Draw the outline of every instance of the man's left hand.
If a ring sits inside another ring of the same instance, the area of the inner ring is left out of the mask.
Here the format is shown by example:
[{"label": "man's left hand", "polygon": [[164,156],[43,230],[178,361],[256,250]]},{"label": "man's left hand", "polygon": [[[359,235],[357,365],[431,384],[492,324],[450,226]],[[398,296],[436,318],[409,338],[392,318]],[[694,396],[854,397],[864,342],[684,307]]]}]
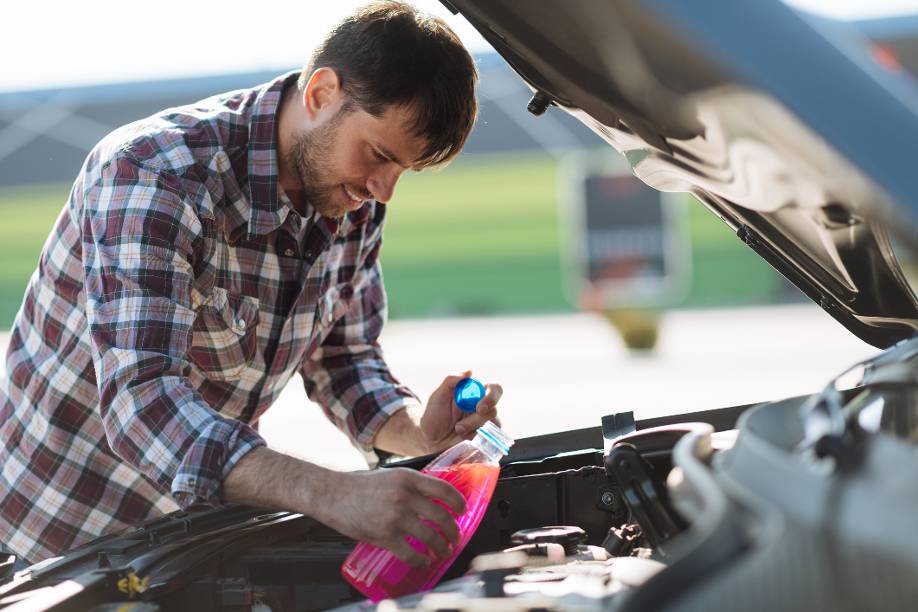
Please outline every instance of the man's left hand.
[{"label": "man's left hand", "polygon": [[420,420],[420,431],[426,445],[430,448],[430,452],[438,452],[464,439],[471,439],[479,427],[488,421],[493,421],[499,425],[497,414],[497,405],[502,395],[502,386],[493,383],[485,385],[486,393],[479,402],[474,413],[463,412],[454,402],[454,393],[456,385],[463,379],[471,376],[472,371],[466,371],[458,375],[447,376],[429,398],[424,412]]}]

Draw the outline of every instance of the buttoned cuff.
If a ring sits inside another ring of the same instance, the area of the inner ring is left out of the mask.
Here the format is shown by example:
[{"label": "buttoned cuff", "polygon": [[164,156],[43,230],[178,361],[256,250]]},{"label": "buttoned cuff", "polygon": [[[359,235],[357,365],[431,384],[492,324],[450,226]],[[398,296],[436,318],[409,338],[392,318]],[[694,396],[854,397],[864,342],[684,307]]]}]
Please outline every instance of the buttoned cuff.
[{"label": "buttoned cuff", "polygon": [[222,483],[241,458],[254,449],[266,444],[263,438],[257,434],[253,428],[241,422],[224,419],[217,419],[203,430],[186,452],[171,486],[171,494],[181,508],[185,509],[196,504],[217,505],[222,502]]}]

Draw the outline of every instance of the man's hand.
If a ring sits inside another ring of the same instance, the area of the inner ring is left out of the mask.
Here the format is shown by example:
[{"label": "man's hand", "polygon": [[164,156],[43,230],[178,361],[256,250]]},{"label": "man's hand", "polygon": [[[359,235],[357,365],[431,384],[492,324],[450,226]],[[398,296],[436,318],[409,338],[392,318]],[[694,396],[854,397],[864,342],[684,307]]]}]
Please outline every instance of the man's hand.
[{"label": "man's hand", "polygon": [[327,512],[318,517],[325,524],[352,537],[392,551],[398,558],[412,566],[422,565],[427,560],[404,539],[409,536],[425,544],[430,554],[442,558],[448,558],[459,539],[459,532],[454,517],[436,500],[440,500],[455,514],[462,514],[466,508],[464,498],[453,486],[439,479],[409,469],[399,468],[365,472],[351,472],[339,474],[340,483],[331,492]]},{"label": "man's hand", "polygon": [[431,395],[423,412],[414,407],[397,412],[389,418],[375,436],[373,444],[376,448],[402,455],[415,456],[436,453],[464,439],[470,439],[481,425],[490,420],[498,424],[497,404],[503,394],[500,384],[487,384],[485,396],[479,401],[475,413],[467,413],[460,410],[453,400],[454,391],[459,380],[472,375],[470,370],[457,375],[447,376],[441,384]]},{"label": "man's hand", "polygon": [[465,500],[453,486],[439,479],[408,469],[391,469],[357,472],[336,472],[262,447],[251,451],[239,461],[224,481],[224,498],[229,501],[270,508],[301,512],[346,535],[390,550],[400,559],[413,566],[424,564],[425,557],[410,546],[404,539],[409,536],[425,544],[429,553],[445,559],[451,554],[451,546],[458,542],[459,534],[455,519],[446,508],[456,514],[466,512]]},{"label": "man's hand", "polygon": [[473,372],[469,370],[457,375],[447,376],[441,384],[430,396],[424,413],[420,420],[420,429],[425,442],[436,451],[444,449],[463,439],[470,439],[478,428],[488,421],[494,421],[499,424],[497,417],[497,404],[502,395],[502,387],[498,384],[485,384],[486,393],[477,405],[475,413],[468,413],[460,410],[454,401],[455,386],[463,379],[471,376]]}]

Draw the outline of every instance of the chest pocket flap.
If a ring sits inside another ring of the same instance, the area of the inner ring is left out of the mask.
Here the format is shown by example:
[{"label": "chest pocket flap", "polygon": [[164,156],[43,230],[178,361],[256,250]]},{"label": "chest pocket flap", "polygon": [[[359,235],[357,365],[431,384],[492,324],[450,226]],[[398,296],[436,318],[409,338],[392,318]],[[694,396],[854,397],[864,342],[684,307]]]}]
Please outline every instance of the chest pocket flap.
[{"label": "chest pocket flap", "polygon": [[259,302],[257,298],[233,293],[221,288],[214,288],[211,297],[198,309],[194,324],[192,345],[190,353],[191,359],[209,379],[223,381],[238,380],[249,365],[257,352],[258,344],[257,328],[259,319]]}]

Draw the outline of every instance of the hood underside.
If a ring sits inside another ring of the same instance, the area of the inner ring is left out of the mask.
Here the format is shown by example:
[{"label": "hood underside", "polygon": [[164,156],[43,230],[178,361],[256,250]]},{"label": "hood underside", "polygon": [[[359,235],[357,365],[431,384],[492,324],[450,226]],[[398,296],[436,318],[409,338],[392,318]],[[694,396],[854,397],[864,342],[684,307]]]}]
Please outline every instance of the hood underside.
[{"label": "hood underside", "polygon": [[690,192],[732,228],[742,240],[863,341],[884,348],[913,335],[918,327],[918,301],[905,272],[914,273],[908,262],[918,261],[918,186],[912,166],[918,157],[918,94],[907,76],[887,73],[851,40],[834,37],[779,2],[738,3],[730,0],[697,3],[669,0],[647,2],[576,0],[561,2],[528,2],[524,0],[450,0],[443,3],[464,15],[535,91],[529,109],[537,115],[553,104],[576,116],[624,155],[638,177],[656,190]]}]

